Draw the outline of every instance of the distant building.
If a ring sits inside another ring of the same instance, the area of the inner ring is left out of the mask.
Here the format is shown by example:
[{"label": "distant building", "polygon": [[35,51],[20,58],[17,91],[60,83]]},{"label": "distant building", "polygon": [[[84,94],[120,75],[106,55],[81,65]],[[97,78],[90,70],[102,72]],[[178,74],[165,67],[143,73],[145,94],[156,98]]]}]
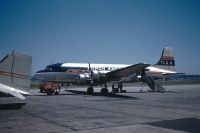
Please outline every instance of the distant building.
[{"label": "distant building", "polygon": [[168,79],[171,80],[194,80],[192,81],[196,80],[200,80],[200,75],[192,75],[183,74],[175,76],[174,76]]}]

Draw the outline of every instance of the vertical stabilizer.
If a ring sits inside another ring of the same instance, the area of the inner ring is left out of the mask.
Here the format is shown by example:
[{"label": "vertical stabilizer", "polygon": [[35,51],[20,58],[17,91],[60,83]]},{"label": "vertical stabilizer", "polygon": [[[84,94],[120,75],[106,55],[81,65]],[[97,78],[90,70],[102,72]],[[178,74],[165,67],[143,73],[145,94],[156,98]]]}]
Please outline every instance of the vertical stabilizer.
[{"label": "vertical stabilizer", "polygon": [[[6,92],[12,95],[13,95],[14,92],[16,92],[24,94],[29,94],[28,91],[31,81],[31,70],[32,60],[31,56],[23,54],[13,53],[4,57],[0,62],[0,82],[1,86],[0,90],[1,90],[6,93]],[[7,87],[2,87],[5,86]]]},{"label": "vertical stabilizer", "polygon": [[162,54],[160,59],[154,66],[158,68],[172,71],[175,71],[175,58],[172,48],[168,47],[165,47],[163,50]]}]

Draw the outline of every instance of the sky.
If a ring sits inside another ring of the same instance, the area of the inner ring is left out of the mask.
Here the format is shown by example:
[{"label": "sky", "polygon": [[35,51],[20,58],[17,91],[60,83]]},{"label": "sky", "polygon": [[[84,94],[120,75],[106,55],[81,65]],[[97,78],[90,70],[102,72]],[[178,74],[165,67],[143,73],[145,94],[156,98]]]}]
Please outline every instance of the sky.
[{"label": "sky", "polygon": [[2,58],[7,54],[12,52],[13,50],[20,53],[25,53],[32,56],[32,76],[37,71],[43,69],[48,65],[54,63],[74,62],[81,63],[108,63],[125,64],[148,63],[152,64],[156,63],[159,59],[163,48],[167,46],[172,47],[175,55],[176,65],[176,71],[193,74],[200,74],[200,0],[0,0],[0,58]]}]

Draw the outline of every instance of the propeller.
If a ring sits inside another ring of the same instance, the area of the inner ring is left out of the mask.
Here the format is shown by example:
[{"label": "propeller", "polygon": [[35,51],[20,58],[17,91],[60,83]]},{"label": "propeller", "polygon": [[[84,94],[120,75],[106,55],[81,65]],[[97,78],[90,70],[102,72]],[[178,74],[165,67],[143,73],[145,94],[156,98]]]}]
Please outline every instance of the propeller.
[{"label": "propeller", "polygon": [[90,63],[89,61],[88,66],[89,64],[89,68],[90,80],[90,84],[92,87],[93,81],[93,74]]}]

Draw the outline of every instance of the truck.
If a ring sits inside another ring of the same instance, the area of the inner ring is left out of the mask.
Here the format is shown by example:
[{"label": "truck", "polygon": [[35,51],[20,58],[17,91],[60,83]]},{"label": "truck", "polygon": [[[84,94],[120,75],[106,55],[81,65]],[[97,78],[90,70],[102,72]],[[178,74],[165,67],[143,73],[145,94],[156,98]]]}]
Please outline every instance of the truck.
[{"label": "truck", "polygon": [[47,93],[47,95],[59,95],[61,87],[61,85],[57,83],[44,83],[40,84],[40,87],[39,88],[41,93]]}]

